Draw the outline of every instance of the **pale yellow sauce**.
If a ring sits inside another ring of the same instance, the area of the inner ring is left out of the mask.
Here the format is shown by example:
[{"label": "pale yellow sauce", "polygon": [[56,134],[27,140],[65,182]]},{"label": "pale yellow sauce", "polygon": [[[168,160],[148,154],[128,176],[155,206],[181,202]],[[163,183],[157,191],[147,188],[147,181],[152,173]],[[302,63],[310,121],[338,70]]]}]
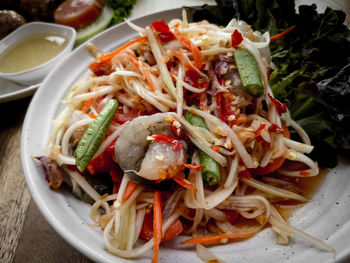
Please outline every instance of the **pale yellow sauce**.
[{"label": "pale yellow sauce", "polygon": [[46,33],[36,33],[38,34],[33,34],[20,40],[18,43],[16,43],[3,53],[5,54],[0,58],[0,72],[7,73],[13,73],[27,70],[42,64],[48,61],[60,53],[66,46],[68,42],[66,38],[62,36],[56,34]]}]

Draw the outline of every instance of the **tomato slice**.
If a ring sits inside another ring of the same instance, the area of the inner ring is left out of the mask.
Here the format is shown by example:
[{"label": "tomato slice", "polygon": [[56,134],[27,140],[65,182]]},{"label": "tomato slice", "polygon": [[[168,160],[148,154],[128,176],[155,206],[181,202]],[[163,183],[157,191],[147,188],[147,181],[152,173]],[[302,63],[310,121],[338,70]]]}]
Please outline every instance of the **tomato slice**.
[{"label": "tomato slice", "polygon": [[[149,240],[153,237],[153,217],[152,213],[145,215],[144,221],[142,227],[140,234],[140,237],[144,239]],[[179,235],[183,230],[182,224],[180,220],[178,219],[171,224],[164,234],[162,241],[167,241],[172,239]]]},{"label": "tomato slice", "polygon": [[88,25],[95,20],[100,16],[103,10],[103,0],[65,0],[62,4],[58,6],[54,13],[54,17],[55,23],[61,24],[73,27],[76,29],[82,28]]},{"label": "tomato slice", "polygon": [[109,152],[105,151],[104,152],[90,161],[89,165],[91,165],[92,166],[95,173],[105,173],[109,172],[114,163],[112,156]]},{"label": "tomato slice", "polygon": [[264,167],[258,167],[254,169],[251,169],[251,172],[255,175],[263,175],[271,173],[275,171],[281,167],[285,160],[286,159],[282,156],[277,158],[272,161],[274,162],[268,164]]}]

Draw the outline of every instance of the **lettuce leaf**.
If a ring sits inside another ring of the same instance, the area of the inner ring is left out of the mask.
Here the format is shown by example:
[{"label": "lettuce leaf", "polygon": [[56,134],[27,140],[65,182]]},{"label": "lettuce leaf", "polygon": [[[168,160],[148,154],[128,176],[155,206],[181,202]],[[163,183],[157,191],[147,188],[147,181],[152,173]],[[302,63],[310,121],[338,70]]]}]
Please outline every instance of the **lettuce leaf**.
[{"label": "lettuce leaf", "polygon": [[121,22],[130,15],[133,5],[138,1],[136,0],[105,0],[104,2],[107,6],[111,7],[114,11],[113,19],[112,20],[111,25],[113,25]]},{"label": "lettuce leaf", "polygon": [[350,30],[344,23],[346,16],[344,12],[327,8],[324,13],[317,13],[315,4],[309,6],[303,5],[298,8],[300,12],[296,13],[294,0],[217,0],[217,6],[213,7],[206,5],[194,11],[193,20],[207,19],[211,22],[223,25],[227,24],[233,17],[241,19],[252,25],[253,29],[263,32],[270,31],[271,36],[283,31],[293,25],[297,26],[287,36],[270,44],[273,63],[277,66],[270,74],[270,84],[274,94],[280,101],[287,103],[293,117],[308,133],[315,148],[311,155],[323,167],[333,167],[337,164],[336,151],[350,153]]}]

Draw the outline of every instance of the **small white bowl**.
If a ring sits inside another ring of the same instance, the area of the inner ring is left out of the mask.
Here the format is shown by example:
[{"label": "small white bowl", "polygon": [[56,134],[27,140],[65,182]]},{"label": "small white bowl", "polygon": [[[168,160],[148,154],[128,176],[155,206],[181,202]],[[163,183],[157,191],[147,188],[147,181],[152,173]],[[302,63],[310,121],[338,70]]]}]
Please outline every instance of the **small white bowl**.
[{"label": "small white bowl", "polygon": [[75,41],[76,35],[76,31],[71,27],[51,23],[37,22],[31,22],[33,23],[28,23],[22,26],[13,32],[3,39],[0,43],[0,54],[6,54],[6,50],[19,41],[24,38],[30,35],[38,33],[51,33],[63,36],[68,40],[66,47],[57,55],[48,61],[35,67],[31,68],[27,70],[13,73],[6,73],[0,72],[0,77],[5,78],[18,83],[26,85],[36,84],[42,81],[52,68],[53,68],[64,58],[71,52]]}]

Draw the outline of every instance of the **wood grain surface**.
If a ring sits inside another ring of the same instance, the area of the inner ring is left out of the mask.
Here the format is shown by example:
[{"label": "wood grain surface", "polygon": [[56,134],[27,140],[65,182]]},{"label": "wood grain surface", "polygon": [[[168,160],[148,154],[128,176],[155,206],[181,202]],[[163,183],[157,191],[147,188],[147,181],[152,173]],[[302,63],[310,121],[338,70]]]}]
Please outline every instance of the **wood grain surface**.
[{"label": "wood grain surface", "polygon": [[[49,263],[58,262],[91,262],[85,256],[81,254],[65,242],[48,224],[39,212],[34,203],[30,199],[30,195],[26,187],[21,166],[20,155],[20,137],[23,120],[31,98],[27,98],[16,101],[4,103],[0,104],[0,112],[2,113],[0,123],[0,262],[24,262],[28,263],[35,262],[45,262]],[[184,5],[200,5],[205,2],[214,3],[214,1],[192,0],[193,1],[180,0],[176,1],[168,0],[139,0],[135,6],[132,13],[132,18],[141,16],[166,9],[180,7]],[[327,5],[336,9],[340,9],[347,13],[347,23],[350,23],[350,0],[317,0],[296,0],[297,4],[303,3],[308,4],[315,2],[317,3],[319,11],[323,11]]]},{"label": "wood grain surface", "polygon": [[0,262],[11,262],[14,256],[15,250],[22,228],[30,198],[29,192],[25,184],[20,159],[20,135],[25,112],[27,108],[30,98],[22,100],[0,104],[0,109],[3,118],[0,122],[0,198]]}]

